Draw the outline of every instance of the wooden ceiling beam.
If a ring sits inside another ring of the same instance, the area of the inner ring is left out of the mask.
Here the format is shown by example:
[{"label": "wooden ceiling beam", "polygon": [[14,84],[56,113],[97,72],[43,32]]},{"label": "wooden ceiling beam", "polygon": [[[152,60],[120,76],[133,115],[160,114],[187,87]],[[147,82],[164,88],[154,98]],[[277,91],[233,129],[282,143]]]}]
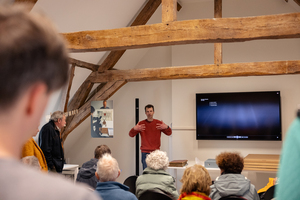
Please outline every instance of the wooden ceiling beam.
[{"label": "wooden ceiling beam", "polygon": [[69,76],[69,82],[67,90],[66,99],[65,101],[64,112],[67,112],[67,108],[69,100],[71,87],[73,82],[73,79],[75,75],[75,64],[72,64],[71,69],[69,72],[70,73]]},{"label": "wooden ceiling beam", "polygon": [[[215,43],[214,46],[214,64],[222,64],[223,62],[223,58],[222,60],[223,55],[222,48],[222,43]],[[214,0],[214,18],[222,18],[222,0]]]},{"label": "wooden ceiling beam", "polygon": [[162,0],[162,23],[166,23],[176,21],[177,19],[177,0]]},{"label": "wooden ceiling beam", "polygon": [[82,61],[72,58],[69,58],[69,62],[72,64],[73,64],[78,67],[85,68],[93,71],[97,71],[97,70],[99,67],[99,65],[96,65]]},{"label": "wooden ceiling beam", "polygon": [[295,74],[300,73],[300,61],[273,61],[271,62],[258,62],[242,63],[222,64],[218,65],[214,64],[210,65],[192,66],[170,67],[159,68],[143,69],[119,70],[110,70],[103,73],[98,73],[96,72],[92,73],[89,80],[96,83],[102,82],[113,81],[145,81],[164,80],[179,79],[202,78],[225,77],[250,76],[272,75]]},{"label": "wooden ceiling beam", "polygon": [[300,13],[285,14],[238,18],[221,18],[179,21],[174,22],[130,27],[116,29],[93,31],[85,31],[69,33],[62,33],[69,45],[68,48],[73,52],[83,52],[102,51],[119,50],[161,46],[200,43],[213,43],[236,42],[240,42],[259,39],[271,39],[296,38],[300,38]]},{"label": "wooden ceiling beam", "polygon": [[[157,9],[160,5],[161,4],[161,0],[149,0],[143,8],[139,13],[135,19],[131,24],[130,26],[134,26],[145,25]],[[110,52],[106,58],[102,63],[98,69],[98,72],[102,72],[106,70],[112,69],[122,56],[125,52],[125,50],[121,50],[119,51],[114,51]],[[178,2],[177,4],[177,10],[179,11],[181,8],[181,6]]]},{"label": "wooden ceiling beam", "polygon": [[102,86],[101,90],[96,93],[91,99],[84,103],[84,105],[79,108],[78,111],[78,112],[70,123],[65,129],[62,135],[62,138],[63,142],[65,141],[67,137],[70,133],[72,131],[88,117],[90,116],[91,111],[90,107],[91,105],[91,101],[97,101],[107,99],[111,96],[127,82],[125,81],[116,81],[118,82],[113,82],[107,83],[103,88]]}]

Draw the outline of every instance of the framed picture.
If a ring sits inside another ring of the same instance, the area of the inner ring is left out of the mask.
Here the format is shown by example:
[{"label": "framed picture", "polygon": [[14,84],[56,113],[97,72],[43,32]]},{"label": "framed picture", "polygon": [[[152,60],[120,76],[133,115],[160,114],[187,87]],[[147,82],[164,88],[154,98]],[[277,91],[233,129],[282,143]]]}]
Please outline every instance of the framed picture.
[{"label": "framed picture", "polygon": [[112,138],[114,133],[113,132],[113,102],[112,100],[109,100],[105,101],[92,101],[91,104],[91,137],[96,138]]}]

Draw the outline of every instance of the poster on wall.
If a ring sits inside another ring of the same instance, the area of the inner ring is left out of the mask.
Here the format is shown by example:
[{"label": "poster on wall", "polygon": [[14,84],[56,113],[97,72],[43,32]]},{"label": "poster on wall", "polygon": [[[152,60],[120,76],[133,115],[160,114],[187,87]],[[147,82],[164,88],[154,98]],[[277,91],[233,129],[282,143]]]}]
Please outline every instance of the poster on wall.
[{"label": "poster on wall", "polygon": [[92,101],[91,104],[91,137],[94,138],[112,138],[113,136],[113,102],[112,100],[108,100],[106,101]]}]

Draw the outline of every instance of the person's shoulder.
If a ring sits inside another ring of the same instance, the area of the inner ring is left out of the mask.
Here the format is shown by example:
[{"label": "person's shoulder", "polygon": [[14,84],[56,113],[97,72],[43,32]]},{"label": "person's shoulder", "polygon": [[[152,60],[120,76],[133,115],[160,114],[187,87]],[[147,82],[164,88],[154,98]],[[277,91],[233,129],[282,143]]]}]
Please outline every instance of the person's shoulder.
[{"label": "person's shoulder", "polygon": [[35,145],[35,143],[36,143],[32,137],[28,140],[27,141],[26,143],[25,143],[23,147]]},{"label": "person's shoulder", "polygon": [[85,168],[94,167],[92,166],[97,165],[98,159],[93,158],[91,159],[90,160],[85,162],[85,163],[82,164],[82,167]]},{"label": "person's shoulder", "polygon": [[126,192],[128,196],[129,197],[125,199],[129,200],[137,200],[137,199],[136,195],[135,195],[129,191],[126,191]]},{"label": "person's shoulder", "polygon": [[[56,199],[89,200],[95,200],[99,199],[98,197],[82,185],[76,185],[72,182],[63,178],[62,175],[51,173],[46,174],[45,172],[38,171],[22,164],[14,160],[6,160],[0,159],[0,166],[1,170],[0,183],[1,184],[0,193],[9,199],[41,199],[45,200]],[[19,193],[11,192],[18,188]],[[9,183],[11,179],[14,183],[10,184]]]},{"label": "person's shoulder", "polygon": [[50,127],[54,127],[51,122],[50,120],[49,122],[48,122],[42,126],[41,131],[46,130],[44,129],[49,129]]},{"label": "person's shoulder", "polygon": [[121,190],[123,194],[123,198],[126,200],[130,200],[137,199],[135,195],[129,191],[129,187],[123,184],[117,182],[113,183],[120,187]]}]

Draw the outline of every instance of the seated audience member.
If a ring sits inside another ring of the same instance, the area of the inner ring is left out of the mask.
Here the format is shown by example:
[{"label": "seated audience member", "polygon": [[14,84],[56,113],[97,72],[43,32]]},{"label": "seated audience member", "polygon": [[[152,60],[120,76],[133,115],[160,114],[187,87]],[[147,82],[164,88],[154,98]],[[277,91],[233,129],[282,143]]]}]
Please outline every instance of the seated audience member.
[{"label": "seated audience member", "polygon": [[84,187],[77,186],[62,177],[58,177],[56,174],[50,175],[28,167],[21,163],[20,159],[23,146],[30,138],[38,125],[52,93],[56,91],[66,84],[68,78],[69,60],[63,37],[57,31],[49,20],[44,15],[22,8],[15,4],[13,6],[5,5],[0,5],[0,111],[0,189],[0,200],[16,200],[20,199],[41,200],[61,200],[65,199],[80,200],[95,200],[100,198]]},{"label": "seated audience member", "polygon": [[136,183],[136,194],[138,198],[142,195],[145,191],[150,190],[167,194],[168,195],[173,199],[178,199],[179,194],[178,193],[175,186],[175,181],[173,177],[168,173],[167,174],[166,170],[169,164],[169,160],[167,156],[166,152],[160,151],[161,150],[156,150],[152,152],[146,157],[146,161],[147,167],[143,172],[143,174],[138,177]]},{"label": "seated audience member", "polygon": [[182,184],[182,187],[180,193],[181,193],[178,200],[191,200],[189,199],[198,200],[209,200],[211,199],[207,196],[210,194],[210,188],[211,182],[212,184],[211,178],[208,172],[203,166],[199,165],[194,165],[190,167],[189,167],[185,170],[181,180]]},{"label": "seated audience member", "polygon": [[220,199],[222,197],[233,195],[242,197],[248,200],[258,200],[260,199],[255,188],[247,178],[243,175],[241,173],[244,167],[244,160],[242,156],[238,153],[223,152],[216,157],[216,162],[221,171],[221,175],[218,177],[216,179],[211,187],[211,194],[209,195],[211,199],[216,200]]},{"label": "seated audience member", "polygon": [[97,170],[95,174],[97,178],[99,181],[97,184],[95,192],[105,200],[137,200],[136,196],[130,192],[129,191],[129,187],[117,182],[116,181],[120,174],[120,170],[118,164],[118,163],[115,158],[114,158],[109,154],[104,154],[99,160],[97,164]]},{"label": "seated audience member", "polygon": [[269,181],[266,186],[257,191],[258,195],[259,195],[260,199],[264,199],[263,198],[265,194],[268,189],[276,184],[277,184],[277,178],[269,178]]},{"label": "seated audience member", "polygon": [[41,166],[40,166],[38,158],[34,156],[27,156],[25,157],[24,157],[21,159],[24,164],[31,166],[36,169],[41,170]]},{"label": "seated audience member", "polygon": [[111,151],[107,145],[99,145],[101,146],[97,146],[94,152],[94,158],[93,158],[89,161],[85,162],[80,169],[78,173],[76,181],[88,184],[91,188],[96,189],[96,187],[98,180],[95,175],[95,173],[97,169],[97,163],[100,158],[106,153],[112,154],[111,153]]},{"label": "seated audience member", "polygon": [[[22,153],[21,157],[23,158],[29,156],[33,156],[37,158],[38,159],[41,170],[45,171],[47,172],[48,170],[47,163],[44,155],[43,152],[33,138],[31,137],[25,144],[23,147],[22,152]],[[38,128],[36,134],[39,131]]]}]

